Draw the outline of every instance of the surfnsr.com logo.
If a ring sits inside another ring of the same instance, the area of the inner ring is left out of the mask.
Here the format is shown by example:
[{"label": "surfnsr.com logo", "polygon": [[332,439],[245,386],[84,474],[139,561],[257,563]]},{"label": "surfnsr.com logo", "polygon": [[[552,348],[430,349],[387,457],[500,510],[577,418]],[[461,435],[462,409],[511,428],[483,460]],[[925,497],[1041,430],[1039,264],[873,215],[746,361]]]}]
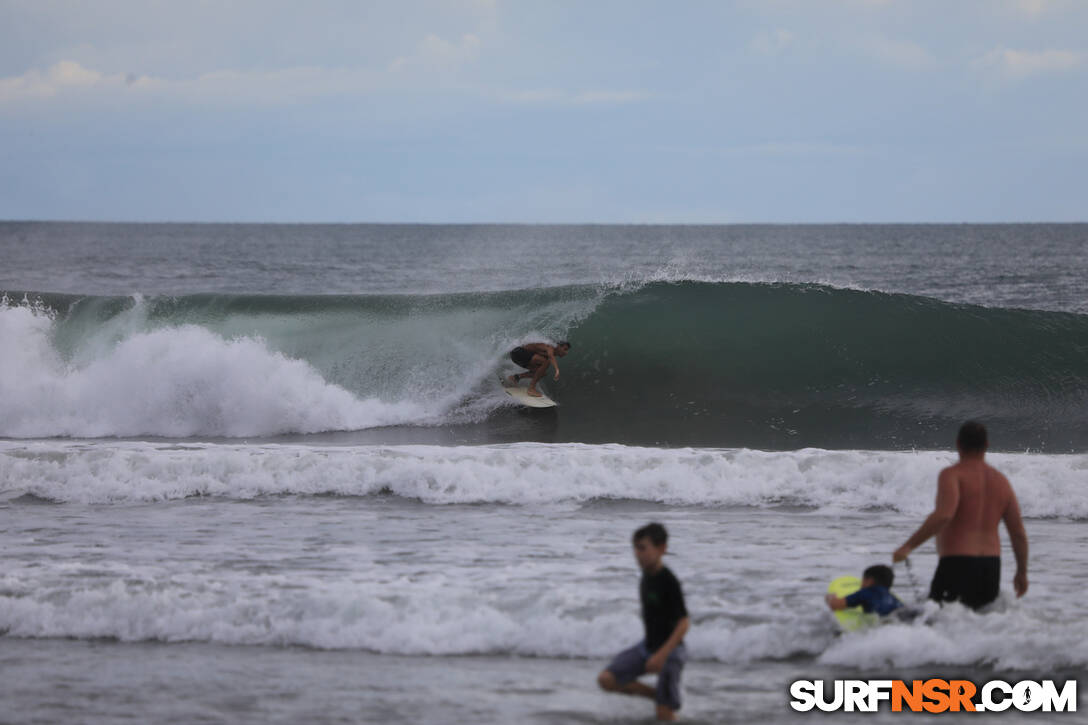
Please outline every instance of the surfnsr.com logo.
[{"label": "surfnsr.com logo", "polygon": [[932,679],[907,681],[899,680],[834,680],[831,687],[826,687],[823,680],[797,680],[790,686],[791,706],[795,711],[806,712],[816,709],[826,712],[877,712],[887,702],[894,713],[904,711],[933,713],[956,712],[1000,712],[1012,709],[1024,712],[1076,712],[1077,680],[1068,680],[1059,688],[1053,680],[1009,682],[994,680],[985,683],[980,687],[968,680]]}]

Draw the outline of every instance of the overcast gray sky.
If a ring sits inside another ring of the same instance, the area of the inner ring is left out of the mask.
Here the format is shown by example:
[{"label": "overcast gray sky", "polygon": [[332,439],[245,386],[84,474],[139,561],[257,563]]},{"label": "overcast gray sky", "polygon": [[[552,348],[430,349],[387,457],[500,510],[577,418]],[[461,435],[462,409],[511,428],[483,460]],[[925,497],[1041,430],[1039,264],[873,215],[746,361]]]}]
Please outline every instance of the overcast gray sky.
[{"label": "overcast gray sky", "polygon": [[168,221],[387,222],[596,222],[610,223],[1088,221],[1088,2],[1081,0],[765,0],[746,2],[559,2],[488,0],[326,1],[0,0],[0,218]]}]

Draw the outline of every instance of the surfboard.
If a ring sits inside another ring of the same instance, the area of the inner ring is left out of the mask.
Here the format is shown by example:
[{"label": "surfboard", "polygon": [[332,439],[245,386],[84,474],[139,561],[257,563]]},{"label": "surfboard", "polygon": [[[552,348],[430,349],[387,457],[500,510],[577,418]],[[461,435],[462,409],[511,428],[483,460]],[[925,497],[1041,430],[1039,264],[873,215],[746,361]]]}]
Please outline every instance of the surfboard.
[{"label": "surfboard", "polygon": [[517,402],[527,407],[536,408],[549,408],[556,407],[557,403],[546,395],[538,388],[538,392],[543,393],[541,397],[530,396],[527,391],[528,386],[528,382],[522,385],[520,380],[518,385],[510,385],[509,382],[500,375],[499,380],[505,392],[509,395]]},{"label": "surfboard", "polygon": [[[841,629],[847,632],[857,631],[879,623],[878,615],[866,612],[859,606],[836,611],[833,613]],[[845,597],[861,589],[861,579],[856,576],[841,576],[831,581],[827,592],[838,597]]]}]

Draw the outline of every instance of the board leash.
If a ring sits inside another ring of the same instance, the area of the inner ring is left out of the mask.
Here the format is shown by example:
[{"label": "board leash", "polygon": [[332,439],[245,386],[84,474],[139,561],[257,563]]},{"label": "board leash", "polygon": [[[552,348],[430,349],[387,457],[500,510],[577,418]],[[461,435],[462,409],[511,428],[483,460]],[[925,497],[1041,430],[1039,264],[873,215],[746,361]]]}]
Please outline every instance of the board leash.
[{"label": "board leash", "polygon": [[915,597],[916,601],[922,601],[922,598],[919,592],[917,581],[914,575],[911,563],[908,556],[904,561],[904,562],[912,591]]}]

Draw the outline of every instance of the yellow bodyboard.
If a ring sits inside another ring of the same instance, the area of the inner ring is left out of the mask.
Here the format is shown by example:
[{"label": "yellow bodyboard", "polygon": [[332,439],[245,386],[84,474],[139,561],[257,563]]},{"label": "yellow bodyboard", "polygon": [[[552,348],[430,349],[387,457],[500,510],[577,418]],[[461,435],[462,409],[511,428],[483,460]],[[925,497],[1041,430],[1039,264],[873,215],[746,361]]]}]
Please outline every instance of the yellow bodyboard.
[{"label": "yellow bodyboard", "polygon": [[[879,623],[879,617],[872,613],[866,613],[859,606],[832,612],[841,627],[846,632],[856,631]],[[861,589],[861,581],[859,577],[853,576],[842,576],[831,581],[827,592],[838,597],[845,597]]]}]

